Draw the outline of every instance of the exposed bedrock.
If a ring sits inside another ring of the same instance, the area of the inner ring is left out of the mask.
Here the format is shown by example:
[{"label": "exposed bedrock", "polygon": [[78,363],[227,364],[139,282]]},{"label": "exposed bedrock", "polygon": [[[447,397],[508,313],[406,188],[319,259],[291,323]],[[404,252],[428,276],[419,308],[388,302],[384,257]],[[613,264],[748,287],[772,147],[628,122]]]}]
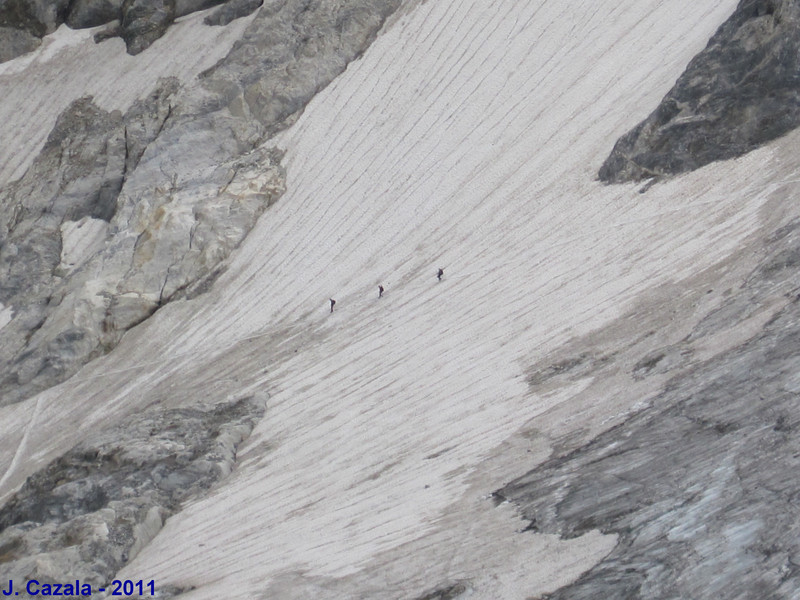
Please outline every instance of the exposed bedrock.
[{"label": "exposed bedrock", "polygon": [[[36,579],[40,584],[73,582],[77,579],[96,588],[108,585],[116,572],[139,552],[159,531],[168,517],[178,511],[184,502],[199,498],[215,483],[229,474],[234,467],[238,445],[248,437],[265,412],[265,397],[250,397],[206,409],[153,410],[131,417],[123,426],[97,432],[29,478],[22,487],[0,510],[0,575],[6,582],[11,578],[20,585],[25,580]],[[28,597],[23,588],[18,597]]]},{"label": "exposed bedrock", "polygon": [[359,57],[373,41],[385,21],[401,4],[401,0],[358,0],[344,4],[336,0],[313,2],[306,0],[266,0],[258,15],[224,61],[202,74],[203,88],[210,93],[202,102],[216,110],[224,109],[234,116],[253,119],[263,126],[265,135],[269,136],[294,122],[310,99],[345,69],[349,62]]},{"label": "exposed bedrock", "polygon": [[[2,198],[3,224],[7,227],[0,246],[0,302],[14,310],[14,317],[0,332],[0,395],[5,403],[22,399],[70,375],[86,361],[113,348],[123,333],[175,297],[191,295],[213,280],[222,261],[239,244],[261,214],[283,191],[283,173],[279,165],[280,153],[267,149],[240,152],[219,150],[213,131],[200,121],[196,130],[185,127],[168,135],[161,128],[169,113],[174,83],[170,81],[146,102],[135,105],[125,116],[103,112],[86,99],[75,102],[61,118],[45,148],[21,181]],[[166,139],[154,144],[156,134]],[[150,154],[140,158],[149,144]],[[60,135],[68,127],[70,135]]]},{"label": "exposed bedrock", "polygon": [[223,26],[228,24],[234,20],[249,15],[263,4],[264,0],[230,0],[218,8],[204,19],[205,25]]},{"label": "exposed bedrock", "polygon": [[1,0],[0,5],[0,26],[24,30],[38,37],[51,33],[63,22],[69,10],[70,0]]},{"label": "exposed bedrock", "polygon": [[[63,23],[74,29],[88,28],[114,22],[119,25],[97,36],[97,42],[116,36],[122,37],[130,54],[138,54],[163,35],[176,18],[220,4],[226,0],[72,0],[0,0],[0,63],[36,49],[42,37],[52,32]],[[250,14],[262,4],[251,0],[233,0],[231,8],[214,18],[220,22],[213,24],[226,24],[234,19]]]},{"label": "exposed bedrock", "polygon": [[108,23],[112,21],[121,19],[122,15],[122,0],[75,0],[71,5],[65,20],[68,26],[74,29],[87,28],[94,27]]},{"label": "exposed bedrock", "polygon": [[796,128],[800,123],[800,0],[741,0],[734,14],[719,29],[702,52],[691,61],[686,70],[653,113],[619,140],[599,171],[600,180],[615,183],[633,181],[694,170],[711,162],[740,156]]},{"label": "exposed bedrock", "polygon": [[103,112],[88,99],[77,100],[60,117],[45,146],[23,178],[0,190],[0,304],[12,311],[13,319],[0,329],[0,405],[19,401],[68,378],[89,360],[112,349],[124,333],[171,300],[190,297],[207,289],[223,269],[225,260],[251,230],[259,216],[284,192],[284,177],[280,153],[264,144],[273,133],[291,124],[307,103],[371,43],[385,20],[399,6],[399,0],[359,0],[342,9],[336,0],[313,3],[298,0],[267,3],[229,55],[203,76],[197,86],[181,91],[174,80],[163,81],[155,91],[124,114]]},{"label": "exposed bedrock", "polygon": [[[549,596],[554,599],[797,598],[800,593],[800,522],[797,511],[800,483],[793,475],[800,467],[800,301],[800,223],[779,230],[767,243],[768,256],[721,306],[708,314],[681,343],[644,357],[633,370],[635,379],[674,369],[684,372],[670,379],[646,409],[578,449],[554,458],[497,492],[500,496],[518,503],[532,530],[573,538],[593,529],[619,534],[619,542],[610,555],[572,584]],[[768,323],[745,342],[694,366],[687,362],[693,350],[722,330],[736,333],[761,306],[780,305]]]},{"label": "exposed bedrock", "polygon": [[10,60],[16,57],[34,50],[41,44],[41,39],[26,30],[9,27],[0,26],[0,63]]},{"label": "exposed bedrock", "polygon": [[173,22],[176,16],[176,9],[174,0],[124,0],[121,15],[120,36],[125,41],[128,52],[134,55],[139,53],[148,47],[156,40],[162,36]]}]

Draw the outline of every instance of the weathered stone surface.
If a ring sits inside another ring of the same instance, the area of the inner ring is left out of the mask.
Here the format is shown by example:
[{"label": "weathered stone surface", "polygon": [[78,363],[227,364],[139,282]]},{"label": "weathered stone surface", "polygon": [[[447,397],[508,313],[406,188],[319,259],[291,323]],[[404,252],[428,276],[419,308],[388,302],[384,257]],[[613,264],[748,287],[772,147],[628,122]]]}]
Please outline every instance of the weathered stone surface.
[{"label": "weathered stone surface", "polygon": [[94,34],[93,39],[95,43],[101,43],[104,41],[115,38],[120,36],[120,25],[119,21],[113,21],[109,26],[101,30]]},{"label": "weathered stone surface", "polygon": [[122,115],[118,113],[108,113],[97,108],[88,97],[75,102],[58,120],[37,160],[19,182],[2,191],[0,204],[0,301],[7,305],[19,305],[31,299],[41,285],[50,287],[52,274],[60,261],[60,226],[66,221],[76,221],[88,216],[108,220],[114,215],[116,198],[122,186],[126,153]]},{"label": "weathered stone surface", "polygon": [[[100,110],[87,98],[76,101],[60,117],[39,156],[23,178],[0,192],[0,302],[13,308],[14,317],[0,332],[0,398],[6,403],[35,392],[70,374],[88,358],[104,351],[123,332],[103,326],[106,308],[114,303],[116,286],[122,281],[121,274],[97,266],[96,255],[106,248],[110,230],[108,226],[116,213],[118,197],[128,170],[136,167],[144,147],[156,136],[168,113],[170,99],[177,88],[176,81],[167,81],[146,100],[135,104],[125,116]],[[101,279],[93,279],[85,270],[93,265]],[[91,231],[93,237],[84,245],[82,235]],[[65,245],[64,232],[72,233],[71,241]],[[106,284],[100,283],[105,272]]]},{"label": "weathered stone surface", "polygon": [[1,0],[0,5],[0,26],[25,30],[38,37],[51,33],[63,22],[69,8],[69,0]]},{"label": "weathered stone surface", "polygon": [[[108,585],[120,567],[136,555],[158,532],[167,518],[179,509],[183,502],[200,497],[213,484],[230,473],[235,462],[237,446],[247,438],[264,413],[264,397],[250,397],[209,409],[180,409],[153,411],[134,416],[123,426],[98,432],[29,478],[23,486],[0,510],[0,576],[18,581],[35,578],[41,583],[64,583],[77,579],[96,587]],[[18,597],[29,597],[21,590]]]},{"label": "weathered stone surface", "polygon": [[117,21],[120,25],[95,36],[97,42],[116,36],[122,37],[130,54],[136,54],[144,50],[163,35],[176,18],[223,3],[223,0],[59,0],[55,2],[44,0],[1,0],[0,5],[0,62],[12,59],[36,48],[44,35],[52,33],[62,22],[75,29],[94,27]]},{"label": "weathered stone surface", "polygon": [[447,584],[431,592],[425,594],[416,600],[455,600],[468,592],[469,588],[463,583],[456,583],[452,584]]},{"label": "weathered stone surface", "polygon": [[121,18],[122,0],[74,0],[70,7],[70,10],[66,20],[67,25],[73,29],[88,28],[99,26]]},{"label": "weathered stone surface", "polygon": [[175,7],[176,17],[180,17],[198,11],[204,10],[223,3],[227,0],[175,0]]},{"label": "weathered stone surface", "polygon": [[204,24],[215,26],[224,26],[236,19],[247,16],[259,8],[263,4],[264,0],[230,0],[214,11],[204,19]]},{"label": "weathered stone surface", "polygon": [[122,17],[120,31],[120,35],[125,42],[129,54],[135,55],[143,51],[164,34],[176,17],[175,0],[125,0],[122,5]]},{"label": "weathered stone surface", "polygon": [[694,170],[711,162],[740,156],[800,126],[800,4],[797,0],[741,0],[734,14],[715,34],[704,51],[695,57],[659,106],[649,117],[620,139],[599,171],[600,180],[613,183],[638,180]]},{"label": "weathered stone surface", "polygon": [[0,63],[7,61],[34,50],[41,44],[41,39],[27,31],[10,27],[0,27]]},{"label": "weathered stone surface", "polygon": [[[235,116],[252,118],[264,126],[265,134],[269,136],[292,123],[313,96],[346,68],[348,63],[361,55],[374,39],[387,17],[399,8],[400,0],[361,0],[344,5],[336,0],[323,0],[317,3],[281,0],[267,0],[242,38],[223,62],[206,72],[203,77],[203,86],[211,93],[217,109],[225,109]],[[290,63],[294,68],[285,68]]]},{"label": "weathered stone surface", "polygon": [[555,457],[504,488],[497,494],[518,503],[532,530],[573,538],[593,529],[620,535],[618,545],[608,557],[574,583],[548,597],[560,599],[621,598],[796,598],[800,592],[800,529],[796,509],[800,483],[790,475],[800,469],[800,384],[796,373],[800,372],[800,311],[798,262],[800,255],[800,223],[795,222],[772,235],[765,249],[767,256],[729,299],[702,319],[684,341],[643,357],[634,376],[647,377],[656,371],[669,372],[668,360],[686,360],[692,345],[748,320],[757,308],[781,300],[785,305],[753,338],[707,361],[683,366],[683,373],[671,379],[649,407],[582,447]]}]

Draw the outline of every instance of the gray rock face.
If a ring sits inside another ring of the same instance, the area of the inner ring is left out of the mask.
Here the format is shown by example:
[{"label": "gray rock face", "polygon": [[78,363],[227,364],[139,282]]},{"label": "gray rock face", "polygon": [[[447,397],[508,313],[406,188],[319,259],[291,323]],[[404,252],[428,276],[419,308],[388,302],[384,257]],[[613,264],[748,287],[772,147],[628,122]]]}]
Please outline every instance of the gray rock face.
[{"label": "gray rock face", "polygon": [[89,28],[99,26],[121,18],[122,0],[75,0],[71,5],[69,13],[66,19],[67,25],[74,29]]},{"label": "gray rock face", "polygon": [[[152,139],[168,113],[169,99],[177,88],[175,81],[169,81],[146,101],[135,104],[126,116],[100,110],[87,98],[76,101],[58,120],[42,151],[24,177],[0,192],[0,302],[15,309],[15,318],[0,331],[3,342],[0,351],[0,396],[6,402],[41,389],[36,382],[70,373],[76,360],[97,353],[120,333],[108,328],[103,333],[80,323],[80,311],[55,328],[51,319],[69,295],[68,288],[81,278],[80,268],[88,259],[87,253],[99,249],[99,244],[90,245],[69,256],[65,255],[64,237],[69,233],[77,240],[89,232],[105,232],[117,209],[117,201],[128,169],[134,168],[144,148]],[[113,294],[99,304],[113,301]]]},{"label": "gray rock face", "polygon": [[[97,43],[118,35],[125,41],[128,53],[134,55],[143,51],[164,34],[176,18],[220,4],[225,4],[205,21],[208,25],[225,25],[236,19],[250,14],[261,6],[265,0],[183,0],[60,0],[54,3],[43,0],[4,0],[5,4],[0,4],[0,62],[14,58],[39,46],[37,40],[65,22],[72,28],[93,27],[118,20],[120,24],[96,36]],[[317,3],[281,0],[268,0],[265,17],[279,17],[267,22],[265,30],[252,32],[253,37],[242,46],[249,48],[266,29],[275,29],[278,24],[295,23],[309,35],[291,46],[305,46],[307,60],[312,61],[314,52],[329,55],[330,50],[316,44],[330,45],[334,42],[330,35],[332,29],[341,33],[344,46],[341,58],[349,54],[351,44],[363,50],[383,20],[397,8],[401,0],[362,0],[342,6],[340,2],[324,1]],[[283,51],[288,50],[286,37],[277,37],[277,51],[272,58],[285,63],[288,57]],[[329,80],[326,73],[317,84],[324,86]],[[257,80],[260,74],[255,73],[250,76]],[[366,39],[360,36],[366,31]]]},{"label": "gray rock face", "polygon": [[25,30],[39,37],[53,32],[63,22],[69,8],[69,0],[3,0],[0,4],[0,26]]},{"label": "gray rock face", "polygon": [[425,594],[416,600],[454,600],[467,593],[469,589],[464,583],[456,583],[454,584],[448,584],[431,592]]},{"label": "gray rock face", "polygon": [[204,19],[204,24],[215,26],[224,26],[236,19],[250,15],[263,4],[264,0],[230,0]]},{"label": "gray rock face", "polygon": [[[387,17],[400,7],[400,0],[360,0],[343,5],[336,0],[307,1],[267,0],[241,40],[222,63],[203,74],[203,86],[213,95],[210,101],[215,109],[224,109],[235,116],[253,118],[265,128],[264,134],[269,136],[292,123],[312,97],[344,70],[349,62],[359,57],[374,39]],[[296,67],[287,69],[289,63]]]},{"label": "gray rock face", "polygon": [[[235,463],[237,446],[249,436],[265,409],[263,398],[246,398],[209,409],[183,409],[152,411],[133,417],[125,426],[99,432],[30,477],[19,491],[0,510],[0,576],[8,580],[36,579],[41,583],[63,583],[78,579],[96,589],[109,583],[119,568],[135,556],[159,531],[168,517],[179,509],[183,502],[200,497],[212,485],[229,474]],[[23,591],[18,597],[29,597]]]},{"label": "gray rock face", "polygon": [[[0,63],[12,59],[36,48],[43,36],[52,33],[62,22],[75,29],[90,28],[117,21],[122,24],[118,27],[95,39],[99,42],[115,36],[122,37],[130,54],[136,54],[143,51],[164,34],[176,18],[223,3],[224,0],[59,0],[1,0],[0,5]],[[232,10],[242,14],[240,7]],[[253,7],[248,13],[258,7]]]},{"label": "gray rock face", "polygon": [[224,3],[227,0],[175,0],[175,5],[176,17],[179,17],[187,15],[197,11],[205,10],[214,6]]},{"label": "gray rock face", "polygon": [[672,378],[648,408],[582,447],[552,459],[499,491],[498,495],[518,503],[532,530],[574,537],[594,529],[619,535],[619,543],[612,553],[573,584],[551,595],[553,599],[694,598],[796,598],[800,592],[800,530],[795,504],[800,494],[800,484],[793,475],[800,466],[800,400],[798,396],[800,325],[800,277],[796,268],[800,261],[800,222],[778,230],[768,243],[767,257],[722,307],[709,313],[683,342],[642,359],[635,377],[643,377],[662,369],[671,356],[689,356],[691,344],[747,320],[754,308],[782,298],[785,304],[754,338],[722,354],[689,368],[685,374]]},{"label": "gray rock face", "polygon": [[613,183],[631,181],[694,170],[711,162],[740,156],[800,126],[800,4],[797,0],[741,0],[734,14],[715,34],[704,51],[695,57],[659,106],[649,117],[620,139],[599,171],[600,180]]},{"label": "gray rock face", "polygon": [[8,27],[0,27],[0,63],[7,61],[34,50],[41,44],[41,39],[25,30]]}]

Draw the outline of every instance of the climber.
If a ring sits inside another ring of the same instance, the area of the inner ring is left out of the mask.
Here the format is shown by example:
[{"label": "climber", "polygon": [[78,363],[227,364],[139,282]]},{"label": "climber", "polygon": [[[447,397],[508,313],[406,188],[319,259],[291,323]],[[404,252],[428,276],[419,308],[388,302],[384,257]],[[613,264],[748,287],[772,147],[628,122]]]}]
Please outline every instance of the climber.
[{"label": "climber", "polygon": [[437,277],[440,282],[444,273],[444,272],[442,268],[439,268],[438,270]]},{"label": "climber", "polygon": [[384,292],[384,287],[381,285],[378,286],[379,292],[379,298],[381,298]]},{"label": "climber", "polygon": [[331,298],[330,301],[330,312],[333,313],[334,307],[334,306],[336,302],[335,300]]}]

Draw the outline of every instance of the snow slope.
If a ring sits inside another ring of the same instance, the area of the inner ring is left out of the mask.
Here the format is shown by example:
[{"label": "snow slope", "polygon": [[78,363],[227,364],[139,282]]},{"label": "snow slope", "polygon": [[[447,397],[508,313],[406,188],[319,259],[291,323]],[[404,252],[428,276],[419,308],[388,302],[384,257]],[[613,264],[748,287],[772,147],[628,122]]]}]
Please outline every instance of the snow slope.
[{"label": "snow slope", "polygon": [[[567,433],[609,427],[646,396],[648,388],[610,389],[586,403],[577,401],[590,379],[543,394],[532,393],[524,379],[530,366],[547,360],[563,343],[612,322],[659,285],[683,280],[721,261],[760,230],[769,198],[796,178],[798,163],[780,151],[796,140],[788,138],[734,162],[720,163],[638,193],[638,186],[602,186],[594,176],[617,137],[650,112],[684,67],[736,5],[735,0],[638,0],[555,2],[454,0],[410,5],[365,54],[315,100],[278,143],[287,150],[288,191],[251,233],[212,292],[194,301],[170,305],[70,381],[25,403],[0,410],[4,494],[44,461],[71,445],[84,431],[121,418],[145,404],[177,405],[215,401],[259,390],[270,393],[267,415],[240,453],[239,469],[206,499],[186,507],[120,575],[196,589],[185,598],[413,598],[441,583],[470,579],[477,598],[527,598],[557,588],[589,568],[614,546],[614,538],[596,533],[568,541],[517,531],[525,527],[508,504],[496,507],[487,494],[547,457],[553,442]],[[338,300],[330,315],[328,298]]]}]

